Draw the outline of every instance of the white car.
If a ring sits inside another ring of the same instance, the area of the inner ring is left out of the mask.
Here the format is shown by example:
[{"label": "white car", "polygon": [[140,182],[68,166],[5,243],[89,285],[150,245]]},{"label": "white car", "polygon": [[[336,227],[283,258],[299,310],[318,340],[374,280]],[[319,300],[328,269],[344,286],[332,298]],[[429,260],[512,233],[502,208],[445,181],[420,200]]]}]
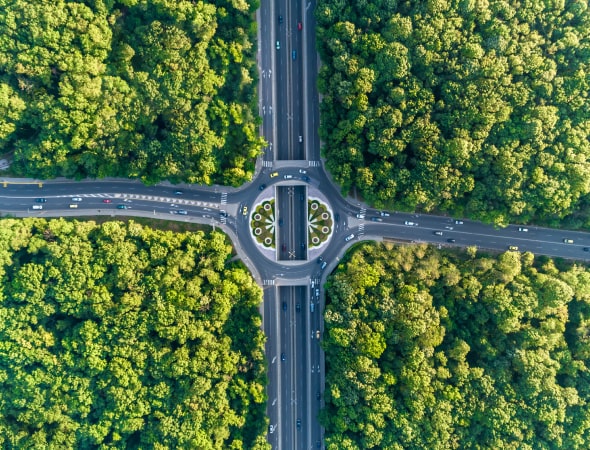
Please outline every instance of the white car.
[{"label": "white car", "polygon": [[356,214],[356,217],[359,219],[364,219],[365,217],[365,215],[363,214],[358,213],[360,214]]},{"label": "white car", "polygon": [[32,209],[37,210],[42,210],[43,208],[43,206],[41,205],[32,205]]},{"label": "white car", "polygon": [[455,220],[454,223],[459,225],[463,225],[464,223],[463,221],[459,220]]},{"label": "white car", "polygon": [[404,221],[405,225],[410,226],[418,226],[418,223],[417,223],[410,221]]},{"label": "white car", "polygon": [[528,232],[528,228],[520,227],[518,229],[519,232]]},{"label": "white car", "polygon": [[389,217],[390,215],[389,213],[382,211],[379,212],[380,216],[385,217]]},{"label": "white car", "polygon": [[302,169],[301,170],[300,168],[299,173],[304,174],[308,173],[307,172],[306,170]]},{"label": "white car", "polygon": [[351,234],[345,238],[345,241],[348,242],[352,240],[353,238],[354,240],[355,235],[353,234]]},{"label": "white car", "polygon": [[77,202],[81,202],[83,199],[80,197],[74,197],[70,199],[72,200],[70,201]]},{"label": "white car", "polygon": [[289,174],[285,175],[284,174],[284,179],[293,179],[293,175]]}]

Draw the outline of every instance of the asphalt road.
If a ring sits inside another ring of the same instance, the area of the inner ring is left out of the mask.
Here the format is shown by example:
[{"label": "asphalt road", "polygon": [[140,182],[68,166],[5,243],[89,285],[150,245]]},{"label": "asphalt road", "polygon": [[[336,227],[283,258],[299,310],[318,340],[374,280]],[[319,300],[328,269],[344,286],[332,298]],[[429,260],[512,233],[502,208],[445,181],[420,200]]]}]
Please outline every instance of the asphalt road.
[{"label": "asphalt road", "polygon": [[[206,224],[221,228],[230,236],[239,254],[264,289],[263,324],[267,340],[269,441],[275,449],[308,449],[323,445],[323,431],[316,419],[323,400],[324,360],[317,336],[323,334],[323,305],[321,284],[349,247],[361,240],[390,240],[404,242],[426,242],[442,246],[475,246],[485,250],[506,251],[510,246],[539,255],[585,260],[590,260],[590,234],[528,226],[522,232],[516,224],[501,230],[478,222],[431,215],[419,215],[389,211],[385,215],[344,198],[319,164],[320,146],[318,133],[319,105],[316,84],[318,61],[315,50],[314,21],[313,14],[315,3],[262,0],[259,14],[260,115],[263,119],[261,132],[269,144],[265,151],[255,181],[238,189],[226,187],[173,186],[167,183],[149,187],[129,180],[59,181],[25,184],[21,181],[0,187],[0,215],[27,217],[90,216],[139,216]],[[310,185],[322,192],[339,219],[335,224],[333,235],[321,255],[328,266],[322,270],[316,258],[308,260],[306,199]],[[249,224],[250,214],[258,196],[277,192],[278,217],[284,219],[279,231],[278,259],[264,257],[251,236]]]}]

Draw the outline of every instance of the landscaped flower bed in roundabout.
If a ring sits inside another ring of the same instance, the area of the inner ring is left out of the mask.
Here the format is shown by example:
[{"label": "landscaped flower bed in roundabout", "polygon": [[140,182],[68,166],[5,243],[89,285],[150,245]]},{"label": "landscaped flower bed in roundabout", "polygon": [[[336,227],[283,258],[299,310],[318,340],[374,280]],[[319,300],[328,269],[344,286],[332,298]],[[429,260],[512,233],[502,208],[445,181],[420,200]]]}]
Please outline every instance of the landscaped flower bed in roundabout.
[{"label": "landscaped flower bed in roundabout", "polygon": [[[275,234],[277,227],[275,209],[275,199],[269,199],[255,206],[251,215],[250,224],[252,232],[257,242],[270,249],[276,249],[276,238]],[[327,240],[333,228],[333,222],[332,215],[326,205],[315,199],[308,199],[308,245],[310,248],[319,246]]]},{"label": "landscaped flower bed in roundabout", "polygon": [[275,248],[275,212],[274,214],[275,203],[274,199],[263,201],[263,202],[255,207],[253,212],[252,212],[250,225],[254,236],[259,243],[268,248]]},{"label": "landscaped flower bed in roundabout", "polygon": [[309,247],[319,246],[320,245],[327,240],[333,228],[333,221],[331,212],[328,209],[326,205],[314,199],[308,199],[308,221],[309,225],[308,230],[308,237]]}]

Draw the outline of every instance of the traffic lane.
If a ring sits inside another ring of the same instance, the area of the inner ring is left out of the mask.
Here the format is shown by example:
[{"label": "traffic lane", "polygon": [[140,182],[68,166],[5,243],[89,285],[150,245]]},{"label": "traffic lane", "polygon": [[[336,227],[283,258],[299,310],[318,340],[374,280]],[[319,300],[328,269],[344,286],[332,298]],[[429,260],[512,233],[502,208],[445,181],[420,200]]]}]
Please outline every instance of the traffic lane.
[{"label": "traffic lane", "polygon": [[[278,434],[279,414],[277,405],[280,405],[280,391],[278,387],[279,379],[277,345],[278,343],[276,338],[271,339],[267,338],[265,346],[265,352],[268,361],[267,406],[267,415],[269,419],[268,440],[273,446],[277,446],[279,433]],[[275,317],[277,313],[275,305],[276,300],[276,296],[274,287],[270,287],[264,290],[264,310],[265,312],[263,321],[266,337],[277,336],[278,322]]]},{"label": "traffic lane", "polygon": [[[571,244],[557,241],[537,241],[524,237],[522,233],[517,236],[508,236],[492,233],[475,233],[470,231],[454,229],[445,231],[441,237],[434,234],[438,229],[419,226],[409,226],[402,224],[376,224],[370,223],[365,226],[365,234],[371,236],[377,234],[394,240],[399,239],[411,242],[421,242],[453,246],[476,246],[481,248],[502,251],[508,251],[510,246],[516,246],[518,250],[558,257],[565,257],[579,259],[586,259],[590,258],[590,252],[583,251],[584,244]],[[355,239],[351,242],[355,242],[358,238],[355,233]],[[449,242],[450,238],[455,242]]]}]

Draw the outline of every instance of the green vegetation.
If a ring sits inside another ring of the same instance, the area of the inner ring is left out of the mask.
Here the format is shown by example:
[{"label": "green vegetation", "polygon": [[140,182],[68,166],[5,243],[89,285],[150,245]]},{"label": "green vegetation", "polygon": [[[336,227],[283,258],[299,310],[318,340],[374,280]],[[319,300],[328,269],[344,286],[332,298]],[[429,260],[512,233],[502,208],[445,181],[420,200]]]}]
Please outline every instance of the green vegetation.
[{"label": "green vegetation", "polygon": [[251,217],[252,219],[250,223],[251,229],[257,241],[266,247],[271,248],[275,248],[276,244],[275,235],[276,222],[275,209],[275,201],[274,198],[263,202],[255,207]]},{"label": "green vegetation", "polygon": [[316,200],[308,200],[308,217],[309,229],[308,236],[309,246],[312,247],[321,245],[321,243],[326,241],[332,232],[333,223],[331,214],[325,204],[322,203]]},{"label": "green vegetation", "polygon": [[476,257],[473,249],[465,253],[441,252],[424,245],[394,247],[372,244],[359,244],[328,281],[329,303],[325,311],[326,327],[323,344],[326,351],[327,374],[326,409],[321,413],[327,432],[327,450],[356,449],[588,449],[590,444],[590,271],[578,266],[558,269],[553,261],[545,258],[536,259],[529,253],[507,252],[496,258]]},{"label": "green vegetation", "polygon": [[22,220],[4,219],[0,227],[0,409],[0,448],[220,449],[270,448],[266,442],[264,343],[258,306],[263,294],[244,268],[227,262],[232,250],[222,233],[177,233],[150,230],[135,223],[108,222],[98,226],[94,222],[30,219]]},{"label": "green vegetation", "polygon": [[0,153],[14,152],[13,172],[38,178],[116,176],[138,178],[152,183],[162,179],[195,183],[218,183],[238,185],[252,177],[255,158],[263,142],[257,134],[255,45],[256,29],[253,17],[259,0],[237,2],[218,0],[213,3],[184,0],[54,1],[0,0]]},{"label": "green vegetation", "polygon": [[590,108],[588,103],[590,63],[590,14],[586,1],[418,0],[395,0],[387,2],[320,0],[316,12],[318,23],[318,41],[323,62],[318,89],[323,93],[321,134],[328,167],[345,192],[356,186],[365,198],[377,206],[391,205],[401,209],[440,209],[501,224],[511,221],[556,220],[578,210],[577,225],[589,225],[590,209]]}]

